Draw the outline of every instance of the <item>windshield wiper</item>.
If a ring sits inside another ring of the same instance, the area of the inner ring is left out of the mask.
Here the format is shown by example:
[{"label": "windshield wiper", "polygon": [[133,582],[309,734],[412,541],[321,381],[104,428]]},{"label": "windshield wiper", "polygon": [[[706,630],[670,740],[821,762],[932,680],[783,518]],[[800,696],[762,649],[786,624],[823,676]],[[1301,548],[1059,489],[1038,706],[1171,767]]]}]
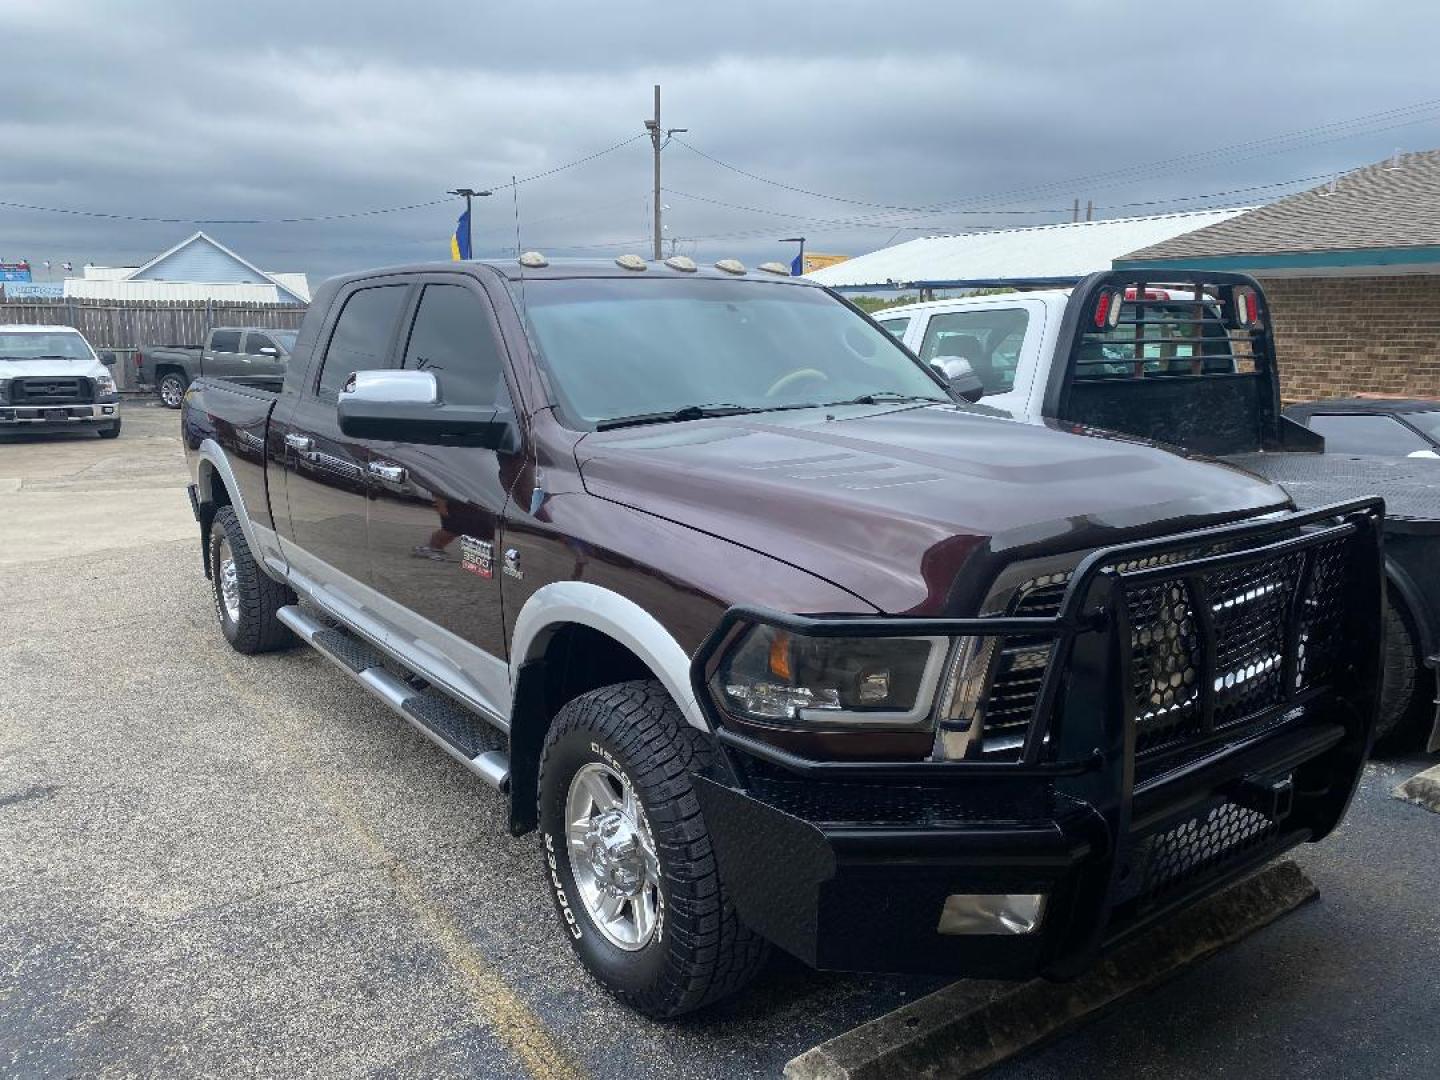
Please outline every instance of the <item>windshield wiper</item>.
[{"label": "windshield wiper", "polygon": [[876,391],[843,401],[827,403],[827,407],[850,405],[873,405],[921,401],[936,403],[948,403],[947,399],[942,399],[921,395],[890,391]]},{"label": "windshield wiper", "polygon": [[641,425],[689,421],[719,416],[727,416],[758,412],[760,409],[731,404],[689,405],[676,409],[624,416],[602,420],[596,423],[596,430],[602,431]]}]

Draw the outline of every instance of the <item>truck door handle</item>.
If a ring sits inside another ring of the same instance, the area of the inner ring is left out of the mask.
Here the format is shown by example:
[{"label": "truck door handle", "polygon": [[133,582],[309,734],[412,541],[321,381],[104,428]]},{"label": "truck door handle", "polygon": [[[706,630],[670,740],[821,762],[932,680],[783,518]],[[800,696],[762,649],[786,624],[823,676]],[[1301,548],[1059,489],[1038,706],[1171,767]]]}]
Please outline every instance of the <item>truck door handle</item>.
[{"label": "truck door handle", "polygon": [[284,440],[287,447],[300,452],[307,452],[313,449],[314,444],[313,439],[306,436],[293,434],[286,434]]},{"label": "truck door handle", "polygon": [[369,472],[376,477],[388,483],[403,483],[407,475],[405,468],[397,465],[376,461],[371,461],[368,466]]}]

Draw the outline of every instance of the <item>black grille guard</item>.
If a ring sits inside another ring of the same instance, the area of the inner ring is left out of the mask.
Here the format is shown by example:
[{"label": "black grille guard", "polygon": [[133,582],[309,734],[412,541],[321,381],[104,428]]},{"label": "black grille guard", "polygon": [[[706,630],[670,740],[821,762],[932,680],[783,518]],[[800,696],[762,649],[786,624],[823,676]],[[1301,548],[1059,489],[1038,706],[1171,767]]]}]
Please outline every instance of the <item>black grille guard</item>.
[{"label": "black grille guard", "polygon": [[[1247,733],[1327,697],[1337,700],[1347,734],[1362,759],[1368,751],[1378,707],[1382,641],[1383,570],[1381,540],[1383,501],[1373,498],[1102,548],[1087,556],[1073,574],[1055,617],[942,618],[795,615],[758,607],[732,606],[697,650],[691,665],[692,690],[721,745],[798,775],[829,781],[898,781],[923,784],[961,783],[979,776],[1074,778],[1063,786],[1079,796],[1098,779],[1083,777],[1119,769],[1125,774],[1112,778],[1127,792],[1135,787],[1137,711],[1131,671],[1133,645],[1127,597],[1154,583],[1182,581],[1202,598],[1213,575],[1293,556],[1304,561],[1298,586],[1287,602],[1280,698],[1245,719]],[[943,637],[1024,635],[1051,639],[1055,643],[1018,761],[830,761],[804,757],[728,727],[707,683],[739,630],[758,623],[813,637]],[[1319,549],[1335,550],[1343,544],[1336,603],[1347,660],[1328,671],[1321,682],[1301,687],[1294,675],[1301,642],[1305,590]],[[1200,617],[1198,695],[1200,742],[1241,742],[1239,734],[1217,728],[1213,683],[1217,651],[1213,625]],[[1241,549],[1153,564],[1156,558],[1235,544]]]}]

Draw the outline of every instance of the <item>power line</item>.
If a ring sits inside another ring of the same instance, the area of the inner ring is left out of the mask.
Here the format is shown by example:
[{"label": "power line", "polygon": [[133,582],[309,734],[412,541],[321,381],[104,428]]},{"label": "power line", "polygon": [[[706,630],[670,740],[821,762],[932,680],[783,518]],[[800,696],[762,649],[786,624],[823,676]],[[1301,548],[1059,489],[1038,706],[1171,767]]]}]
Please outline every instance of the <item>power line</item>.
[{"label": "power line", "polygon": [[[319,223],[404,212],[452,203],[449,197],[397,206],[330,214],[276,218],[188,218],[139,215],[56,207],[0,200],[0,207],[97,219],[147,223],[210,225],[265,225]],[[548,177],[587,163],[646,137],[642,132],[589,155],[524,178],[490,186],[488,190],[502,190]]]},{"label": "power line", "polygon": [[[1158,169],[1164,171],[1167,166],[1203,163],[1213,159],[1231,157],[1246,151],[1288,142],[1309,141],[1311,136],[1346,128],[1359,128],[1328,139],[1314,140],[1323,143],[1365,132],[1365,128],[1377,121],[1392,120],[1397,121],[1373,130],[1382,131],[1432,119],[1440,113],[1440,99],[1433,99],[1359,116],[1203,151],[1199,151],[1117,169],[1024,188],[1000,191],[922,206],[912,206],[863,200],[804,188],[749,171],[706,152],[681,139],[674,140],[693,153],[719,167],[765,184],[808,196],[848,204],[902,212],[931,212],[1016,195],[1042,193],[1080,184],[1094,186],[1095,181],[1112,181],[1116,179],[1137,179]],[[1282,152],[1291,147],[1266,152]]]}]

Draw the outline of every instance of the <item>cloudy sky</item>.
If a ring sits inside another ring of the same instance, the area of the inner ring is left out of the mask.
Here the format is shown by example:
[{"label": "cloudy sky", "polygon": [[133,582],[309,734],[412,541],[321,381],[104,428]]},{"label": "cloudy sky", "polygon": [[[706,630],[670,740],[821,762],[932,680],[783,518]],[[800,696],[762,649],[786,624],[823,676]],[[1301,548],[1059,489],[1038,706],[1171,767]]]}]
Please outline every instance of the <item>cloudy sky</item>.
[{"label": "cloudy sky", "polygon": [[[1439,16],[1429,2],[1248,4],[852,2],[573,3],[269,0],[222,4],[184,0],[0,1],[0,204],[0,219],[0,258],[134,265],[201,227],[265,268],[325,275],[351,268],[444,256],[459,205],[445,189],[519,183],[522,244],[559,255],[647,250],[651,149],[644,137],[580,165],[526,181],[641,134],[656,81],[664,88],[663,126],[689,129],[663,151],[667,236],[696,257],[786,258],[780,238],[805,234],[813,251],[857,253],[928,233],[1067,220],[1073,199],[1094,200],[1099,217],[1263,201],[1401,149],[1440,147],[1440,94],[1433,75]],[[510,189],[477,204],[476,255],[513,253],[516,232]]]}]

